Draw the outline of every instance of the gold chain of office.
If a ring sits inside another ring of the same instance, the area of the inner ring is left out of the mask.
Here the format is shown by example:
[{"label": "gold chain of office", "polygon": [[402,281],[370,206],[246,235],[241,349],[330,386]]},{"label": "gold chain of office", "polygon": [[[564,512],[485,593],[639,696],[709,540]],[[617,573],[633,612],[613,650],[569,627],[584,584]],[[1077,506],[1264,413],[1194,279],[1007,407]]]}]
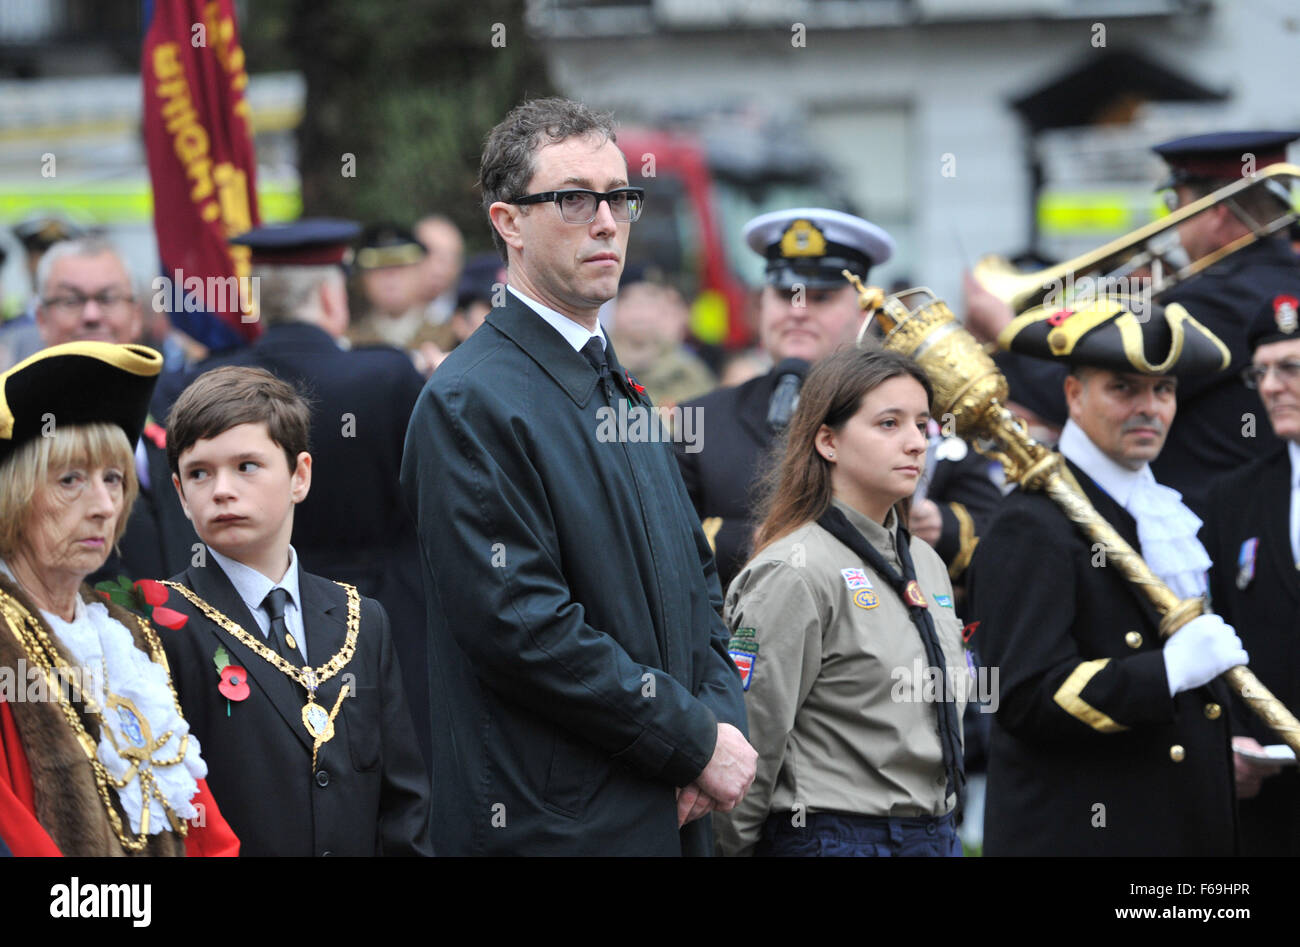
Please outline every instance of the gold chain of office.
[{"label": "gold chain of office", "polygon": [[356,588],[346,583],[336,582],[346,593],[348,602],[347,630],[344,644],[328,661],[317,668],[296,666],[250,634],[241,626],[192,592],[187,586],[164,580],[161,584],[177,591],[208,618],[282,673],[301,684],[307,690],[308,700],[303,709],[304,727],[315,742],[313,750],[313,771],[315,767],[316,749],[333,737],[333,726],[343,695],[336,702],[332,712],[327,712],[314,700],[318,687],[346,667],[354,655],[359,631],[360,597]]},{"label": "gold chain of office", "polygon": [[[153,762],[146,767],[138,760],[124,781],[113,778],[99,759],[96,741],[90,735],[70,695],[62,685],[66,681],[69,692],[76,686],[70,677],[65,679],[58,673],[65,665],[42,622],[11,595],[0,590],[0,612],[26,654],[40,667],[93,771],[99,795],[114,833],[125,851],[137,853],[145,848],[149,839],[149,797],[153,796],[162,805],[173,831],[182,839],[187,835],[188,825],[177,817],[152,778],[151,766],[178,765],[184,760],[189,734],[182,740],[180,752],[171,760]],[[141,778],[142,806],[142,831],[133,837],[126,829],[110,794],[110,786],[120,792],[138,771]],[[161,644],[149,623],[134,615],[156,662],[163,652]],[[75,699],[80,700],[86,712],[100,717],[102,727],[107,728],[100,711],[79,689]],[[182,715],[179,700],[169,674],[168,683],[178,715]]]}]

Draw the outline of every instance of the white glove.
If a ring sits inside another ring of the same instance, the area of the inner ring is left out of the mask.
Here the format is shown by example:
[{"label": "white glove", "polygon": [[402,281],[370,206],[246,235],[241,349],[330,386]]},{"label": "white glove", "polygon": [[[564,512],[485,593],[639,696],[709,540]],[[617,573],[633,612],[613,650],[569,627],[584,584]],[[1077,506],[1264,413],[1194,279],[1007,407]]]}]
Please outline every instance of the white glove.
[{"label": "white glove", "polygon": [[1163,653],[1171,696],[1204,685],[1235,665],[1248,665],[1248,656],[1233,628],[1227,624],[1217,614],[1208,614],[1197,617],[1174,633],[1164,644]]}]

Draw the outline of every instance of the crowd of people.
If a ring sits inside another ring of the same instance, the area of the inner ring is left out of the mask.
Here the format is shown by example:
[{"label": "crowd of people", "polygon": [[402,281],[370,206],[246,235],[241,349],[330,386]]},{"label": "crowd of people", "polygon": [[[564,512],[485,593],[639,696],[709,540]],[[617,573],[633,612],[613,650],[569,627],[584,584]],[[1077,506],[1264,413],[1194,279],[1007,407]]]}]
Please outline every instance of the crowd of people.
[{"label": "crowd of people", "polygon": [[[1300,258],[1259,221],[1290,207],[1263,188],[1179,224],[1184,251],[1214,264],[1150,300],[1103,295],[1019,312],[971,280],[961,309],[971,334],[997,346],[1013,404],[1057,450],[1061,473],[1180,600],[1201,603],[1172,625],[1044,492],[1015,484],[936,410],[934,379],[868,324],[848,274],[863,281],[895,252],[893,238],[871,222],[830,208],[790,207],[749,221],[743,238],[765,263],[750,370],[722,380],[688,338],[689,306],[672,285],[624,272],[628,245],[650,191],[631,185],[612,117],[566,99],[537,99],[513,109],[484,142],[479,187],[496,254],[464,260],[463,235],[441,214],[404,226],[312,218],[234,236],[251,254],[262,334],[245,349],[207,354],[169,329],[110,242],[49,219],[23,229],[35,294],[0,335],[0,854],[197,855],[959,855],[971,773],[987,770],[986,854],[1293,854],[1300,850],[1297,777],[1272,733],[1219,677],[1247,661],[1285,705],[1300,707],[1300,661],[1287,637],[1300,597]],[[1242,151],[1276,164],[1299,133],[1232,133],[1164,143],[1172,210],[1235,180]],[[47,698],[26,700],[29,667]],[[996,693],[973,686],[991,668]]]}]

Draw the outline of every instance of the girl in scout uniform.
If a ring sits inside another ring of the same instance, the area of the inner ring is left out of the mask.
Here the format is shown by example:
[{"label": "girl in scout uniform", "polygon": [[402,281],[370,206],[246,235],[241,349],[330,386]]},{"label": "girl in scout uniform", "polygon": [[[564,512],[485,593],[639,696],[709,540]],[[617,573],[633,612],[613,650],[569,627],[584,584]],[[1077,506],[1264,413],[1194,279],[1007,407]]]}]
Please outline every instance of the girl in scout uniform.
[{"label": "girl in scout uniform", "polygon": [[725,615],[732,633],[731,651],[744,680],[751,741],[759,753],[757,777],[743,803],[717,820],[718,846],[725,854],[792,855],[961,855],[955,828],[964,786],[960,721],[970,680],[947,570],[935,550],[906,532],[908,502],[924,470],[931,387],[922,369],[908,358],[889,352],[854,350],[837,353],[817,364],[805,382],[755,541],[756,553],[729,587]]}]

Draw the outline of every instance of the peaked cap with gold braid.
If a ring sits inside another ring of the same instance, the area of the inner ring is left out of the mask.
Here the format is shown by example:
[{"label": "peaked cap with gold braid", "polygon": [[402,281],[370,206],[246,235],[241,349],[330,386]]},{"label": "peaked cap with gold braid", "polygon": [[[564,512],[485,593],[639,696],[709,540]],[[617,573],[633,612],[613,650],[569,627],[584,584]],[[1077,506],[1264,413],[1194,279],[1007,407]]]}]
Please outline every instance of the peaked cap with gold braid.
[{"label": "peaked cap with gold braid", "polygon": [[1035,308],[1014,319],[999,336],[998,343],[1002,349],[1077,366],[1089,366],[1152,375],[1193,376],[1225,370],[1231,361],[1230,351],[1219,338],[1176,303],[1164,307],[1149,303],[1139,317],[1124,300],[1107,297],[1063,308],[1059,306]]},{"label": "peaked cap with gold braid", "polygon": [[37,352],[0,375],[0,463],[4,462],[18,446],[47,432],[51,418],[55,426],[103,422],[119,425],[134,446],[145,425],[150,398],[163,363],[161,354],[143,345],[80,341],[50,347]]}]

